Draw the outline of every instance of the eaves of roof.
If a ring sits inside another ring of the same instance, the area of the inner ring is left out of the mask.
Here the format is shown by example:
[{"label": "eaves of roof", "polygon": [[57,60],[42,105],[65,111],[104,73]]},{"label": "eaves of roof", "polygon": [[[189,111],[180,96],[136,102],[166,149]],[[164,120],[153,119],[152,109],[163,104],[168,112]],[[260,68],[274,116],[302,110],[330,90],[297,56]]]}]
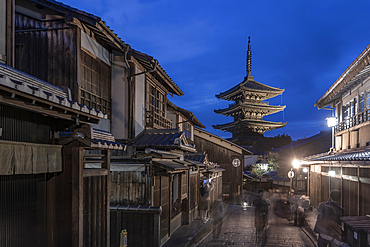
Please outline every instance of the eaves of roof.
[{"label": "eaves of roof", "polygon": [[231,128],[235,126],[240,124],[249,126],[268,127],[273,129],[276,128],[284,127],[287,123],[277,122],[273,122],[261,120],[254,120],[246,119],[242,119],[235,122],[232,122],[224,124],[217,125],[213,125],[213,128],[218,129],[226,129]]},{"label": "eaves of roof", "polygon": [[[158,64],[155,71],[151,73],[154,74],[152,73],[159,75],[156,77],[158,80],[158,76],[165,84],[165,85],[169,91],[170,92],[179,96],[184,95],[183,91],[179,88],[162,67]],[[130,53],[145,69],[149,70],[153,69],[152,66],[151,61],[155,59],[153,57],[139,51],[132,49],[131,48]]]},{"label": "eaves of roof", "polygon": [[126,45],[114,32],[109,26],[107,26],[105,22],[101,20],[101,18],[92,14],[86,12],[70,6],[57,1],[49,0],[30,0],[31,2],[36,3],[40,5],[54,10],[64,14],[67,18],[69,16],[74,17],[83,22],[87,24],[91,27],[93,27],[94,31],[97,32],[102,33],[102,36],[107,36],[106,41],[112,41],[113,47],[119,50],[124,49]]},{"label": "eaves of roof", "polygon": [[316,156],[309,157],[305,159],[306,164],[307,163],[322,162],[332,162],[334,161],[339,162],[343,161],[344,162],[359,161],[363,161],[367,162],[370,161],[370,149],[360,150],[349,151],[345,151],[332,154],[323,154]]},{"label": "eaves of roof", "polygon": [[213,141],[212,140],[214,138],[222,142],[228,143],[227,144],[237,148],[242,151],[249,153],[251,155],[253,155],[253,153],[247,149],[232,142],[218,136],[207,131],[203,129],[201,129],[197,127],[195,127],[194,129],[194,134],[196,137],[196,133],[195,131],[197,131],[202,134],[207,135],[209,138],[213,138],[211,139],[209,139],[209,141]]},{"label": "eaves of roof", "polygon": [[270,98],[283,93],[286,90],[268,86],[266,85],[256,81],[247,77],[245,77],[243,82],[242,82],[230,89],[215,96],[220,99],[227,99],[242,92],[243,91],[247,91],[259,93],[267,93],[272,97],[268,97]]},{"label": "eaves of roof", "polygon": [[253,110],[268,111],[268,114],[272,114],[283,110],[287,107],[285,106],[278,106],[260,103],[255,103],[257,104],[245,102],[243,103],[232,104],[230,107],[223,109],[214,110],[215,113],[220,114],[229,114],[234,112],[239,111],[243,109]]},{"label": "eaves of roof", "polygon": [[175,110],[178,111],[183,114],[187,118],[196,126],[200,127],[201,128],[205,128],[205,127],[196,117],[192,112],[177,106],[173,103],[171,101],[167,100],[168,104]]},{"label": "eaves of roof", "polygon": [[352,84],[351,81],[354,78],[368,65],[370,54],[370,43],[362,52],[347,68],[340,76],[330,87],[316,102],[313,106],[320,108],[324,107],[330,104],[340,93],[344,89]]}]

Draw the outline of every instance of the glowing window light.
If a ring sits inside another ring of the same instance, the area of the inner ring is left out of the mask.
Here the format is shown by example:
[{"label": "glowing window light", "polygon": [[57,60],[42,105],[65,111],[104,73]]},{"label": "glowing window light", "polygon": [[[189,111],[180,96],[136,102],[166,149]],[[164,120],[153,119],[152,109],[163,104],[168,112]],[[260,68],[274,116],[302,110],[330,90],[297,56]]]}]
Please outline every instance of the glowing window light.
[{"label": "glowing window light", "polygon": [[304,169],[303,167],[303,172],[306,173],[308,172],[308,168],[306,166]]},{"label": "glowing window light", "polygon": [[335,177],[336,173],[334,170],[329,170],[328,172],[329,176],[334,177]]}]

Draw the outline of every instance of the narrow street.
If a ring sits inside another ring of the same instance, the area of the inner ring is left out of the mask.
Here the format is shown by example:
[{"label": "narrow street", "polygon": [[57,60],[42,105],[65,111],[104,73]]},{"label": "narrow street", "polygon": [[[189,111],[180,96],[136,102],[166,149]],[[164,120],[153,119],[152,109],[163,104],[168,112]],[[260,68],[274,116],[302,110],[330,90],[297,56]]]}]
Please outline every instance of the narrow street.
[{"label": "narrow street", "polygon": [[[256,241],[254,222],[254,207],[249,207],[236,206],[235,211],[231,212],[217,228],[196,245],[200,247],[207,246],[223,246],[227,245],[238,246],[257,246]],[[269,226],[267,230],[267,241],[265,246],[301,246],[314,247],[315,245],[300,227],[294,226],[292,220],[290,223],[287,219],[278,217],[273,213],[271,208],[269,211]]]}]

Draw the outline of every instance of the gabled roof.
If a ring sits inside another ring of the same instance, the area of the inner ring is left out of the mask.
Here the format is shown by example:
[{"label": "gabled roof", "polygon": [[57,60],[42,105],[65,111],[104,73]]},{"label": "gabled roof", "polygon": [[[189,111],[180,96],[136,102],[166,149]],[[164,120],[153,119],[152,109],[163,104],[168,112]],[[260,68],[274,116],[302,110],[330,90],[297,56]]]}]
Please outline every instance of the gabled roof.
[{"label": "gabled roof", "polygon": [[324,107],[328,105],[341,96],[341,93],[349,88],[357,82],[365,78],[370,76],[370,68],[368,62],[370,58],[370,45],[368,45],[363,51],[340,76],[330,87],[320,98],[314,105],[319,108]]},{"label": "gabled roof", "polygon": [[[171,93],[179,96],[184,95],[184,94],[180,88],[174,82],[169,76],[163,68],[158,64],[155,69],[151,74],[159,81],[162,82],[163,86]],[[153,68],[153,61],[155,60],[153,57],[139,51],[132,49],[131,48],[130,53],[147,71],[154,69]]]},{"label": "gabled roof", "polygon": [[145,129],[136,137],[133,145],[139,148],[146,148],[148,147],[160,149],[178,149],[191,152],[195,152],[195,148],[187,142],[185,137],[184,132],[180,131],[177,129]]},{"label": "gabled roof", "polygon": [[168,100],[167,99],[167,103],[175,110],[181,113],[188,119],[196,126],[200,127],[201,128],[205,128],[205,127],[196,117],[193,113],[187,110],[177,106]]},{"label": "gabled roof", "polygon": [[[80,26],[80,22],[87,26],[97,36],[102,40],[111,46],[113,49],[121,51],[126,46],[122,40],[116,35],[104,21],[102,21],[100,17],[94,15],[62,3],[57,1],[49,0],[29,0],[32,2],[59,12],[65,15],[66,21],[70,24]],[[77,22],[74,18],[78,19]]]},{"label": "gabled roof", "polygon": [[285,90],[269,86],[266,85],[256,81],[250,76],[249,77],[245,77],[243,82],[242,82],[230,89],[215,96],[219,99],[229,100],[245,91],[257,93],[264,93],[268,95],[265,99],[271,98],[278,95],[282,94]]}]

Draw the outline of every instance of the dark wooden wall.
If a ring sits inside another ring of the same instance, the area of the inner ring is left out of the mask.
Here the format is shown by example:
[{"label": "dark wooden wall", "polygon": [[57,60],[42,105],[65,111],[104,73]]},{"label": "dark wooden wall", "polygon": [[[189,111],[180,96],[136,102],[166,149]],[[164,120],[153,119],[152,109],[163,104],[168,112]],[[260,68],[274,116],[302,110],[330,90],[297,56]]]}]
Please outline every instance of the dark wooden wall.
[{"label": "dark wooden wall", "polygon": [[83,186],[83,246],[89,247],[90,246],[105,246],[107,242],[107,199],[106,187],[107,183],[107,176],[95,176],[91,177],[84,177]]},{"label": "dark wooden wall", "polygon": [[127,246],[148,247],[160,247],[159,230],[159,215],[156,211],[150,212],[138,212],[119,210],[111,210],[110,215],[110,223],[111,227],[110,238],[110,245],[116,247],[120,246],[120,237],[122,230],[127,230]]},{"label": "dark wooden wall", "polygon": [[199,182],[200,184],[199,177],[199,173],[197,172],[190,175],[190,182],[189,195],[188,195],[190,202],[190,210],[192,210],[198,205],[199,193]]},{"label": "dark wooden wall", "polygon": [[147,175],[143,176],[142,171],[111,171],[111,196],[110,201],[111,205],[117,205],[144,206],[149,206],[149,202],[150,196],[149,194],[150,190],[150,179]]},{"label": "dark wooden wall", "polygon": [[55,197],[55,193],[56,188],[53,179],[58,174],[34,174],[30,175],[0,175],[0,182],[0,246],[10,246],[14,247],[29,246],[38,246],[43,247],[50,246],[54,246],[57,233],[56,228],[55,214],[53,213],[58,205],[54,203]]},{"label": "dark wooden wall", "polygon": [[0,138],[2,140],[26,142],[44,144],[50,144],[51,141],[50,136],[50,131],[54,129],[53,124],[55,127],[55,120],[45,116],[16,108],[11,107],[3,105],[0,105],[0,127],[2,127],[2,134]]},{"label": "dark wooden wall", "polygon": [[[329,199],[331,190],[339,190],[342,194],[341,205],[345,210],[345,216],[362,216],[370,214],[370,194],[368,193],[370,188],[369,178],[370,172],[369,168],[362,168],[355,166],[347,166],[343,167],[337,166],[332,167],[326,166],[321,166],[321,172],[310,172],[310,180],[309,184],[310,190],[310,199],[313,206],[317,207],[320,203]],[[328,170],[335,170],[337,175],[333,177],[328,176]],[[358,177],[360,178],[360,182],[358,181]]]},{"label": "dark wooden wall", "polygon": [[[231,150],[225,148],[207,140],[201,138],[195,135],[194,140],[195,145],[197,148],[197,150],[205,151],[208,155],[208,159],[212,162],[216,162],[221,168],[225,169],[222,176],[223,184],[230,188],[229,191],[229,198],[223,198],[227,203],[236,204],[241,204],[243,183],[242,179],[243,173],[243,162],[244,158],[242,154],[237,153]],[[232,160],[237,157],[241,162],[240,166],[236,168],[232,165]]]},{"label": "dark wooden wall", "polygon": [[[80,35],[78,28],[67,26],[64,20],[42,21],[29,17],[16,12],[15,19],[15,30],[16,28],[15,39],[16,48],[15,57],[15,68],[41,79],[57,86],[68,86],[74,94],[73,100],[77,101],[78,88],[77,81],[77,50],[81,48],[77,45]],[[26,31],[32,29],[45,29],[48,27],[52,30]]]}]

